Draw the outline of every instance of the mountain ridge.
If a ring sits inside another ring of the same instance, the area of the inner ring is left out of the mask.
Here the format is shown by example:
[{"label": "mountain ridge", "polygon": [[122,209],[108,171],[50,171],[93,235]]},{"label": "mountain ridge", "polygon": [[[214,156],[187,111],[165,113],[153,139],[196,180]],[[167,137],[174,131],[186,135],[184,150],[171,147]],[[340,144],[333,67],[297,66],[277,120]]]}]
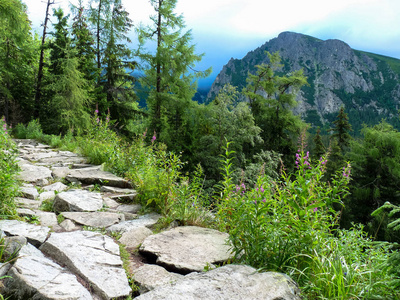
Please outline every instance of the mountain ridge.
[{"label": "mountain ridge", "polygon": [[[313,126],[328,127],[334,119],[341,106],[344,106],[354,129],[359,130],[363,123],[369,124],[378,123],[383,116],[396,127],[400,127],[397,111],[400,106],[400,60],[386,56],[353,49],[343,41],[336,39],[321,40],[312,36],[291,32],[284,32],[254,50],[250,51],[241,59],[230,59],[215,79],[207,96],[207,102],[211,101],[225,84],[229,83],[240,90],[245,86],[248,73],[255,73],[257,65],[268,62],[266,51],[271,52],[279,51],[283,66],[280,72],[287,73],[302,69],[307,77],[309,85],[302,88],[296,98],[298,105],[293,111]],[[243,95],[241,100],[246,101]]]}]

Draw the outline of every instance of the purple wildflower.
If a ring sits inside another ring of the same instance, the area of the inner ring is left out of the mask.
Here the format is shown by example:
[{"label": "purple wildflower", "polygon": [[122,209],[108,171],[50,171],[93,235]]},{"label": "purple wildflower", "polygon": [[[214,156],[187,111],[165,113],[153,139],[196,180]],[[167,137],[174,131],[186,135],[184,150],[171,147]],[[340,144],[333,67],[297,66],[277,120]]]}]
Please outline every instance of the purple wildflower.
[{"label": "purple wildflower", "polygon": [[313,210],[313,212],[317,212],[318,210],[318,208],[316,206]]}]

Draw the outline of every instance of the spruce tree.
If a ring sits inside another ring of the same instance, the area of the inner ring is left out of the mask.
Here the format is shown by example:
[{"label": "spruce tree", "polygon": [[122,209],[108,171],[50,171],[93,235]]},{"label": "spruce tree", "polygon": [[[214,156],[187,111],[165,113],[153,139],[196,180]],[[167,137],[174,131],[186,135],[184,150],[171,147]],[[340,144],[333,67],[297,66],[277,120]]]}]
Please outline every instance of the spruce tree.
[{"label": "spruce tree", "polygon": [[350,124],[348,120],[348,116],[345,112],[345,110],[343,106],[340,109],[339,113],[335,121],[333,122],[334,128],[330,129],[331,132],[333,132],[331,138],[336,139],[338,145],[343,153],[344,153],[346,149],[350,144],[351,137],[349,133],[352,129]]},{"label": "spruce tree", "polygon": [[[148,109],[150,130],[157,132],[161,139],[169,145],[179,145],[179,140],[185,139],[185,115],[192,103],[192,99],[196,91],[197,86],[196,79],[206,76],[211,71],[197,72],[193,70],[195,64],[201,60],[202,55],[195,54],[195,48],[192,42],[191,31],[183,32],[185,26],[182,14],[178,16],[174,11],[178,0],[150,0],[156,14],[151,17],[152,24],[146,27],[142,26],[138,29],[139,45],[138,55],[144,63],[142,67],[145,73],[145,77],[141,81],[142,86],[148,91],[147,105]],[[156,46],[155,52],[146,50],[146,43],[155,42]]]},{"label": "spruce tree", "polygon": [[320,128],[318,127],[315,135],[313,140],[314,142],[314,148],[313,155],[314,159],[319,159],[326,153],[326,149],[324,145],[322,140]]}]

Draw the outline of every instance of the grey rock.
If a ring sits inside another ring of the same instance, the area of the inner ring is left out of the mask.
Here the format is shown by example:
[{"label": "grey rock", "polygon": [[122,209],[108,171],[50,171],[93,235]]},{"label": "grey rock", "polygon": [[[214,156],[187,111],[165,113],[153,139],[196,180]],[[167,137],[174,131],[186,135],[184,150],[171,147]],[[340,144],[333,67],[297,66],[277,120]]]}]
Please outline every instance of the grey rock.
[{"label": "grey rock", "polygon": [[125,245],[127,249],[134,249],[138,247],[147,237],[153,234],[153,232],[149,229],[148,228],[143,226],[144,227],[140,227],[134,228],[126,232],[124,232],[119,240],[119,242]]},{"label": "grey rock", "polygon": [[156,265],[145,264],[134,271],[134,279],[136,283],[140,288],[139,293],[142,294],[164,285],[166,284],[170,284],[174,283],[178,280],[183,278],[184,276],[180,274],[169,272],[160,266]]},{"label": "grey rock", "polygon": [[21,236],[10,236],[4,238],[4,245],[5,247],[2,259],[9,260],[10,258],[15,257],[23,246],[27,244],[27,240],[25,237]]},{"label": "grey rock", "polygon": [[34,186],[22,186],[20,190],[21,190],[22,196],[28,199],[30,199],[34,200],[38,198],[39,194],[37,190]]},{"label": "grey rock", "polygon": [[5,287],[8,294],[12,294],[17,299],[41,299],[45,300],[54,299],[76,300],[81,299],[93,299],[89,292],[77,281],[76,277],[60,266],[44,256],[38,249],[28,244],[21,249],[20,253],[21,257],[16,262],[7,274],[13,279],[7,279]]},{"label": "grey rock", "polygon": [[106,193],[106,192],[110,193],[119,194],[135,194],[136,192],[137,191],[133,189],[123,188],[116,187],[110,186],[102,186],[100,189],[100,191]]},{"label": "grey rock", "polygon": [[68,219],[66,219],[59,224],[61,228],[62,228],[66,231],[75,231],[83,229],[80,227],[82,226],[77,226],[74,222]]},{"label": "grey rock", "polygon": [[47,241],[39,248],[48,255],[59,262],[60,264],[65,265],[72,271],[80,276],[90,284],[95,292],[104,299],[123,297],[127,297],[131,292],[128,281],[119,256],[119,247],[110,237],[102,235],[98,233],[85,231],[77,231],[73,232],[53,233]]},{"label": "grey rock", "polygon": [[77,156],[70,156],[58,154],[55,156],[43,158],[39,160],[38,165],[53,166],[68,166],[73,164],[82,163],[86,163],[87,161],[85,158]]},{"label": "grey rock", "polygon": [[20,161],[19,165],[21,169],[21,171],[18,176],[18,179],[22,180],[22,181],[35,183],[39,181],[44,179],[48,179],[52,178],[52,173],[50,169],[46,167],[33,165],[28,163],[21,163]]},{"label": "grey rock", "polygon": [[116,209],[120,204],[114,200],[113,200],[108,197],[103,197],[103,201],[104,205],[105,206],[111,209]]},{"label": "grey rock", "polygon": [[118,223],[124,220],[124,215],[115,213],[107,212],[63,212],[62,215],[66,218],[71,220],[79,224],[99,228],[104,228]]},{"label": "grey rock", "polygon": [[72,189],[61,193],[57,194],[54,200],[53,206],[54,212],[62,212],[75,211],[79,212],[86,211],[97,211],[103,207],[103,202],[101,194],[83,190]]},{"label": "grey rock", "polygon": [[46,192],[42,192],[39,196],[40,201],[50,200],[54,199],[56,194],[55,193],[54,191],[44,191]]},{"label": "grey rock", "polygon": [[56,182],[50,185],[42,187],[45,191],[49,191],[60,192],[65,191],[69,187],[61,182]]},{"label": "grey rock", "polygon": [[283,274],[274,272],[258,273],[257,270],[251,267],[242,265],[227,265],[205,273],[193,273],[188,275],[174,283],[170,283],[157,287],[153,290],[134,299],[143,300],[197,300],[220,299],[241,300],[245,299],[260,300],[301,300],[300,291],[296,283],[287,276]]},{"label": "grey rock", "polygon": [[55,179],[59,179],[64,178],[71,172],[71,169],[67,167],[52,167],[52,174]]},{"label": "grey rock", "polygon": [[38,210],[33,212],[35,212],[35,213],[39,218],[41,226],[53,227],[57,225],[58,225],[57,218],[56,214],[52,212],[46,212]]},{"label": "grey rock", "polygon": [[42,202],[39,200],[34,200],[18,197],[16,197],[15,200],[16,205],[23,208],[34,209],[38,209]]},{"label": "grey rock", "polygon": [[202,272],[207,264],[212,267],[216,264],[225,262],[232,258],[231,247],[227,244],[229,235],[212,229],[193,226],[186,226],[184,227],[179,227],[150,236],[144,240],[139,249],[140,253],[154,257],[157,257],[157,264],[161,265],[168,270],[184,274],[192,272]]},{"label": "grey rock", "polygon": [[6,275],[9,270],[12,266],[13,265],[9,262],[5,262],[7,263],[0,263],[0,278]]},{"label": "grey rock", "polygon": [[135,201],[136,197],[137,197],[137,193],[132,193],[134,194],[125,194],[115,195],[111,195],[110,198],[114,200],[125,201],[131,201],[129,202]]},{"label": "grey rock", "polygon": [[128,213],[135,214],[139,212],[142,207],[141,205],[137,204],[122,204],[117,207],[116,210],[123,213]]},{"label": "grey rock", "polygon": [[0,229],[8,235],[17,236],[21,236],[27,238],[28,242],[38,247],[45,241],[50,230],[49,228],[41,226],[31,224],[15,220],[2,220],[0,223]]},{"label": "grey rock", "polygon": [[75,182],[78,181],[87,184],[96,184],[114,186],[124,188],[128,188],[131,186],[128,181],[109,172],[108,172],[93,168],[86,168],[82,169],[71,170],[70,174],[66,176],[66,179],[71,182]]},{"label": "grey rock", "polygon": [[113,225],[107,228],[107,231],[112,232],[118,232],[122,233],[127,232],[135,228],[144,226],[150,228],[155,225],[161,216],[160,214],[154,213],[145,215],[141,216],[136,219],[123,222],[119,223],[120,224]]}]

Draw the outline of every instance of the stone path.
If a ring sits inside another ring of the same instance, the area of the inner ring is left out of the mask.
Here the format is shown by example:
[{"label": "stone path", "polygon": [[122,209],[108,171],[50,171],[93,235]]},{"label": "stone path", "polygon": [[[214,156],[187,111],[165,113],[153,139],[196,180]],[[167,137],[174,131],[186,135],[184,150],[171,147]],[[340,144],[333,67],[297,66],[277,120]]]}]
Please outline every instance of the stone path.
[{"label": "stone path", "polygon": [[[84,157],[68,151],[58,151],[32,140],[15,140],[20,150],[19,164],[21,169],[20,178],[24,183],[21,197],[17,197],[18,213],[28,221],[0,220],[0,234],[6,241],[5,256],[18,252],[18,257],[10,263],[0,265],[0,276],[9,276],[0,283],[0,292],[15,299],[125,299],[130,298],[142,299],[300,299],[300,291],[291,279],[279,273],[258,273],[252,267],[229,265],[216,269],[216,265],[226,263],[232,256],[227,241],[227,234],[215,230],[190,226],[173,228],[157,234],[151,230],[161,216],[154,213],[138,216],[141,206],[134,201],[137,195],[130,182],[103,170],[98,166],[89,165]],[[125,260],[125,269],[121,256],[120,247],[124,247],[130,256]],[[214,270],[204,273],[205,266]]]}]

